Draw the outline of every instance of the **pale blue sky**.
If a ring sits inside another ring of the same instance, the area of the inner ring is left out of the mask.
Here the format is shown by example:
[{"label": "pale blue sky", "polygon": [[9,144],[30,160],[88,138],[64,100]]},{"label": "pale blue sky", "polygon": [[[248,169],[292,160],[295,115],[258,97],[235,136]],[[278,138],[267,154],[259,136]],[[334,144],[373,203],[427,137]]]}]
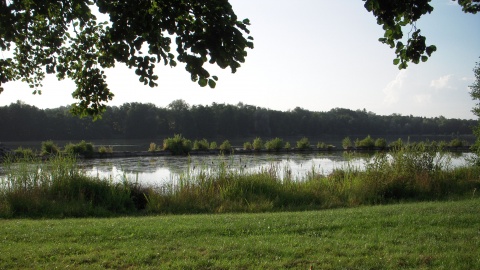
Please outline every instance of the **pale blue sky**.
[{"label": "pale blue sky", "polygon": [[[227,70],[211,68],[211,74],[220,78],[215,89],[201,88],[190,80],[190,76],[182,66],[171,68],[160,65],[155,69],[159,76],[159,87],[151,88],[142,85],[132,70],[120,67],[107,71],[109,86],[115,96],[110,105],[120,105],[126,102],[148,102],[164,107],[174,100],[182,99],[191,105],[209,105],[213,102],[231,104],[243,103],[283,111],[299,107],[314,111],[327,111],[333,108],[365,109],[381,115],[399,114],[430,117],[443,116],[450,118],[476,118],[471,112],[474,103],[470,98],[468,85],[472,85],[474,78],[472,70],[480,58],[480,15],[463,14],[459,5],[449,0],[433,0],[434,11],[417,22],[417,26],[427,38],[427,44],[435,44],[438,49],[427,63],[411,64],[407,70],[401,71],[393,65],[394,51],[377,40],[384,34],[372,15],[366,11],[361,0],[328,1],[308,0],[291,1],[281,0],[230,0],[239,19],[249,18],[251,34],[255,39],[255,50],[249,50],[246,63],[234,74]],[[43,108],[61,106],[76,102],[70,97],[75,85],[70,81],[57,82],[55,76],[47,76],[41,96],[33,96],[27,85],[17,82],[4,84],[5,91],[0,96],[0,105],[7,105],[18,100]]]}]

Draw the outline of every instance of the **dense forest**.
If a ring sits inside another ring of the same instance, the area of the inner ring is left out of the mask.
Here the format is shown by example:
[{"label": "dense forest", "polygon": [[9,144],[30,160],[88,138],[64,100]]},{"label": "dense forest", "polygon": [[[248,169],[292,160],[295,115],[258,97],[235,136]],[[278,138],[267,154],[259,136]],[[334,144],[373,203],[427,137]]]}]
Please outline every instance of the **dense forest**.
[{"label": "dense forest", "polygon": [[40,109],[20,101],[0,108],[0,141],[57,140],[133,139],[159,139],[177,134],[193,139],[209,138],[276,137],[304,136],[309,137],[332,136],[338,137],[371,135],[380,136],[446,135],[451,136],[471,134],[477,120],[448,119],[441,116],[433,118],[406,116],[395,114],[383,116],[365,110],[355,110],[336,108],[326,112],[310,111],[298,107],[288,111],[279,111],[243,104],[231,105],[227,104],[197,105],[191,106],[182,100],[175,100],[165,108],[159,108],[152,104],[127,103],[119,107],[108,107],[102,118],[96,121],[89,118],[80,118],[70,115],[68,106],[51,109]]}]

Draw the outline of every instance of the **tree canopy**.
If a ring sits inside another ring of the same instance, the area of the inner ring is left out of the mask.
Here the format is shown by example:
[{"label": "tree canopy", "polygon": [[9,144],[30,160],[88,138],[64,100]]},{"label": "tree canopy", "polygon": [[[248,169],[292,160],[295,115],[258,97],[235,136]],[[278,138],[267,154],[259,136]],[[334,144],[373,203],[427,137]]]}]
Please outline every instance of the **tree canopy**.
[{"label": "tree canopy", "polygon": [[[437,50],[435,45],[426,46],[426,37],[421,34],[421,30],[416,27],[416,23],[423,15],[431,13],[434,9],[430,4],[431,0],[391,0],[387,1],[381,0],[363,0],[365,8],[375,16],[378,24],[383,26],[384,35],[379,41],[395,49],[396,57],[393,61],[394,65],[398,65],[399,69],[404,69],[408,67],[408,62],[412,62],[416,64],[427,61],[431,54]],[[469,13],[476,14],[480,9],[480,0],[459,0],[457,1],[465,13]],[[404,34],[404,27],[409,27],[406,45],[402,41]]]},{"label": "tree canopy", "polygon": [[[476,65],[473,70],[475,78],[475,79],[474,83],[470,86],[469,86],[471,90],[470,94],[472,98],[476,103],[474,109],[473,107],[472,111],[476,116],[480,118],[480,61],[475,64]],[[477,137],[476,142],[474,148],[477,152],[477,156],[480,157],[480,123],[474,128],[474,133]],[[476,162],[479,166],[480,164],[480,158],[477,158]]]},{"label": "tree canopy", "polygon": [[[58,79],[71,78],[77,86],[72,96],[80,101],[72,107],[73,114],[97,116],[106,109],[105,102],[112,99],[113,94],[108,87],[104,70],[120,63],[134,69],[141,82],[152,87],[157,86],[158,77],[154,72],[155,64],[161,62],[172,67],[177,66],[177,61],[186,64],[186,71],[191,74],[191,79],[201,86],[215,87],[218,77],[210,74],[205,67],[205,63],[216,64],[223,69],[229,67],[234,73],[245,60],[248,48],[253,48],[253,42],[248,29],[249,19],[238,20],[228,0],[195,1],[191,0],[46,0],[38,1],[28,0],[0,0],[0,47],[2,51],[13,51],[13,56],[0,60],[0,84],[17,80],[26,81],[37,94],[46,73],[56,73]],[[104,22],[97,19],[94,10],[108,16],[109,20]],[[172,53],[172,46],[176,47],[176,54]]]},{"label": "tree canopy", "polygon": [[[227,0],[79,0],[0,0],[0,50],[12,52],[9,56],[0,58],[0,93],[2,83],[18,80],[26,81],[35,92],[39,94],[45,74],[55,73],[58,79],[70,78],[77,86],[72,96],[80,101],[72,106],[73,114],[98,116],[106,109],[105,103],[113,98],[113,94],[108,87],[104,70],[121,63],[133,69],[140,82],[151,87],[157,86],[158,77],[153,70],[158,62],[173,67],[179,62],[184,64],[192,79],[201,86],[215,87],[218,77],[207,72],[206,63],[215,64],[222,68],[229,68],[234,73],[245,60],[248,48],[253,48],[253,40],[247,27],[250,23],[248,19],[239,20]],[[436,49],[435,45],[426,46],[426,38],[416,26],[416,22],[422,16],[433,11],[430,0],[362,0],[366,9],[376,17],[378,23],[386,31],[380,41],[395,49],[396,56],[393,63],[403,70],[409,62],[417,63],[426,61]],[[457,0],[465,13],[477,13],[480,9],[480,0]],[[410,28],[405,45],[403,39],[405,26]],[[107,16],[108,20],[102,21],[95,15]]]}]

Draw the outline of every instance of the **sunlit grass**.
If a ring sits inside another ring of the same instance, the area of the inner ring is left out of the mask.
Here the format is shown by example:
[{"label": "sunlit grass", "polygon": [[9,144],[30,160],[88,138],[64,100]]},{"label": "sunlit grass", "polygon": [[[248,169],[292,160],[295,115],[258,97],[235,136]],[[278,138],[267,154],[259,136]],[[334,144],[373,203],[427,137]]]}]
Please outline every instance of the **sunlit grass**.
[{"label": "sunlit grass", "polygon": [[121,269],[310,269],[431,269],[480,269],[480,236],[478,232],[480,202],[478,198],[458,201],[414,203],[316,211],[244,214],[190,215],[177,215],[142,217],[129,217],[102,219],[80,219],[32,220],[28,219],[0,220],[0,269],[68,269],[102,269],[106,268]]}]

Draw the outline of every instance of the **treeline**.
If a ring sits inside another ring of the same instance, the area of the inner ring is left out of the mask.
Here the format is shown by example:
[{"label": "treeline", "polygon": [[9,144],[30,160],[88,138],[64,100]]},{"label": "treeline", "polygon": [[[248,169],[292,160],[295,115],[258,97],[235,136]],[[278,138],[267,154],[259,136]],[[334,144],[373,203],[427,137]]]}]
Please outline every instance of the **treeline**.
[{"label": "treeline", "polygon": [[68,106],[51,109],[40,109],[20,101],[0,108],[0,141],[55,140],[131,139],[156,139],[181,134],[192,139],[199,138],[280,137],[297,136],[317,137],[322,136],[336,136],[340,138],[347,136],[359,136],[368,134],[386,136],[437,135],[459,135],[472,134],[472,129],[476,124],[476,120],[448,119],[443,116],[432,118],[396,115],[382,116],[365,110],[355,110],[336,108],[326,112],[310,111],[298,107],[288,111],[279,111],[248,105],[241,103],[234,105],[214,103],[206,106],[200,105],[191,106],[182,100],[175,100],[165,108],[157,107],[153,104],[127,103],[121,106],[108,107],[102,118],[96,121],[89,118],[80,118],[70,115]]}]

